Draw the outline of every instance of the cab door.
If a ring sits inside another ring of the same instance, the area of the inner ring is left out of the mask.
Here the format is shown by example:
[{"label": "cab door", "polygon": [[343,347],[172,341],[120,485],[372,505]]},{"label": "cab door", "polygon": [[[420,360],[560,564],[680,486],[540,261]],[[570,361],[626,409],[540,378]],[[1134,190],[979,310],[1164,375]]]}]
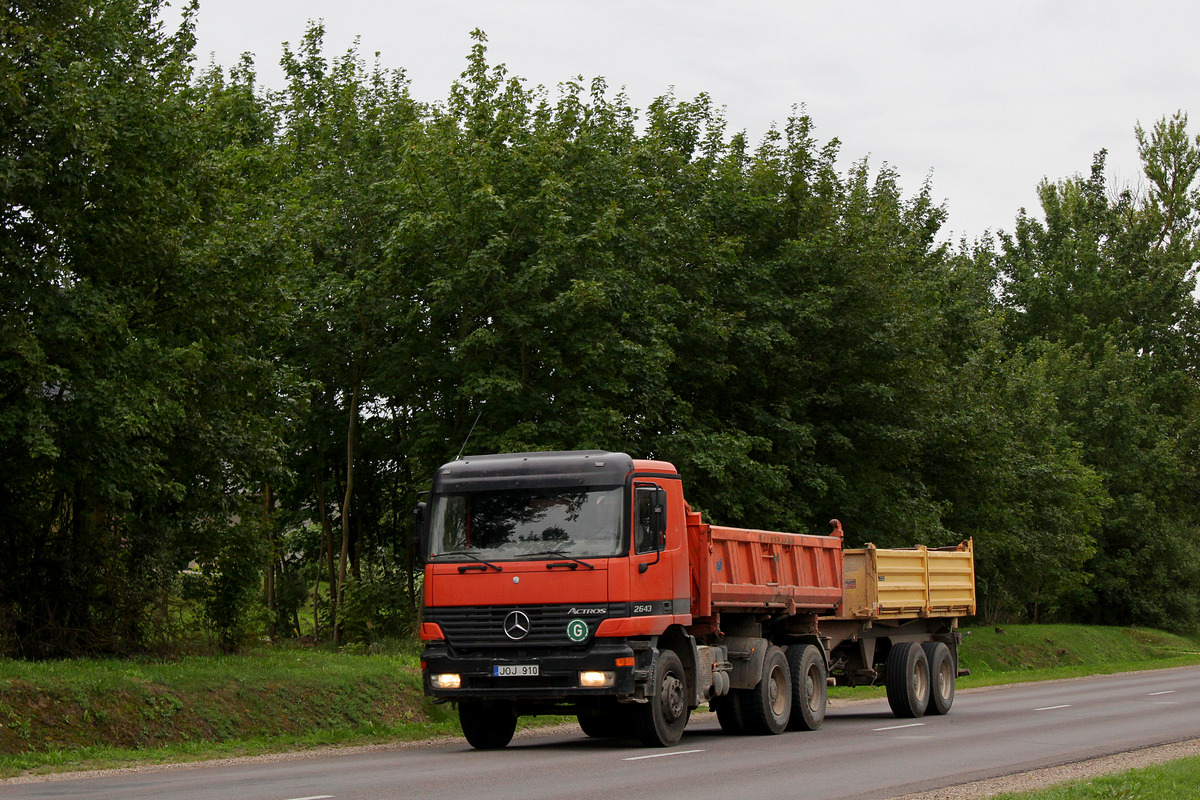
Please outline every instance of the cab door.
[{"label": "cab door", "polygon": [[663,628],[672,623],[687,624],[691,623],[686,540],[681,497],[675,498],[672,493],[682,493],[678,480],[655,480],[651,477],[635,480],[632,487],[631,512],[632,551],[630,581],[630,595],[634,617],[658,617]]}]

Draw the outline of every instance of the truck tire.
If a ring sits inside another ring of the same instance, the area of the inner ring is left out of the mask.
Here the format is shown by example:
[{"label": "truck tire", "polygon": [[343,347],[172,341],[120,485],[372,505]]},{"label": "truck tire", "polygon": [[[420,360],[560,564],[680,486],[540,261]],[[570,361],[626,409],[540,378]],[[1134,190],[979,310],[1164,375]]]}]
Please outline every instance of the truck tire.
[{"label": "truck tire", "polygon": [[949,712],[954,700],[957,672],[957,665],[948,647],[944,643],[931,641],[921,644],[928,661],[931,680],[930,700],[925,713],[932,715],[943,715]]},{"label": "truck tire", "polygon": [[788,730],[800,730],[811,731],[819,728],[825,716],[827,703],[827,671],[824,657],[819,648],[812,644],[796,644],[788,647],[787,653],[792,689],[790,719],[787,726]]},{"label": "truck tire", "polygon": [[501,749],[507,746],[514,734],[517,719],[511,703],[503,702],[486,702],[462,699],[459,703],[459,717],[464,736],[473,748],[483,750]]},{"label": "truck tire", "polygon": [[629,714],[630,708],[611,699],[600,702],[593,707],[583,711],[577,715],[578,722],[585,735],[592,738],[619,738],[630,735]]},{"label": "truck tire", "polygon": [[776,646],[770,646],[764,659],[762,678],[757,686],[749,692],[749,706],[744,708],[746,725],[749,732],[762,735],[782,733],[787,727],[790,717],[792,698],[791,674],[784,650]]},{"label": "truck tire", "polygon": [[892,645],[886,664],[886,685],[888,702],[895,715],[902,718],[917,718],[924,714],[929,703],[930,693],[929,663],[924,650],[920,644],[912,642],[900,642]]},{"label": "truck tire", "polygon": [[680,660],[674,651],[665,650],[660,652],[655,662],[654,678],[655,694],[647,703],[637,705],[633,714],[635,730],[641,743],[648,747],[667,747],[678,743],[691,713],[688,705],[687,678]]},{"label": "truck tire", "polygon": [[726,734],[737,735],[746,733],[745,718],[743,708],[743,694],[745,690],[736,690],[731,690],[729,694],[712,698],[709,703],[711,709],[715,712],[721,728]]}]

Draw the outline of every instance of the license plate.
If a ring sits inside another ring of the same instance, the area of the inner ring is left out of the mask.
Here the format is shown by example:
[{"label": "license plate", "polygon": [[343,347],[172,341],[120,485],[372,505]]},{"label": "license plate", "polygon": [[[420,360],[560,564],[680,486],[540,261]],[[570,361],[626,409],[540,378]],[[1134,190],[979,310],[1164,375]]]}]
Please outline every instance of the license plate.
[{"label": "license plate", "polygon": [[533,664],[531,665],[493,665],[493,675],[497,677],[512,677],[539,676],[539,665]]}]

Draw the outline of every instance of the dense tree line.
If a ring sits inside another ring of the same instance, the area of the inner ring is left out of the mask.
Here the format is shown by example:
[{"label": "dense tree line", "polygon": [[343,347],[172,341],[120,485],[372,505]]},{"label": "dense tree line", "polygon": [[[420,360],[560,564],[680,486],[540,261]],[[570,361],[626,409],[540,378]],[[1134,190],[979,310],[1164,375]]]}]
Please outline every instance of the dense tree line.
[{"label": "dense tree line", "polygon": [[480,33],[445,101],[416,100],[403,73],[367,66],[355,51],[328,58],[319,24],[282,57],[288,84],[278,92],[258,89],[252,61],[195,70],[190,15],[177,32],[156,23],[161,0],[61,1],[0,6],[0,543],[10,578],[0,590],[0,642],[7,653],[31,657],[164,646],[204,629],[232,648],[251,634],[361,639],[405,630],[415,615],[415,577],[408,571],[409,509],[434,468],[466,447],[473,452],[600,447],[671,460],[686,474],[691,500],[720,523],[813,531],[840,517],[854,545],[976,542],[982,615],[989,619],[1055,619],[1192,628],[1200,624],[1197,266],[1200,147],[1181,113],[1136,131],[1146,182],[1120,191],[1106,184],[1102,152],[1088,174],[1041,185],[1038,214],[1019,213],[1013,232],[951,246],[938,238],[944,215],[929,186],[906,198],[892,169],[860,161],[841,169],[837,140],[820,141],[803,111],[756,144],[727,127],[708,97],[660,97],[641,113],[599,79],[535,88],[490,62]]}]

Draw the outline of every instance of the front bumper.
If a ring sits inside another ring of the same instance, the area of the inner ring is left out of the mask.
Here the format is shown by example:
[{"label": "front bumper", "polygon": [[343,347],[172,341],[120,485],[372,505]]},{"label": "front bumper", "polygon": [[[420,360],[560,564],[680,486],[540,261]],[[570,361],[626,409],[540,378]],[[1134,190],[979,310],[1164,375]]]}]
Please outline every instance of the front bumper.
[{"label": "front bumper", "polygon": [[[626,639],[595,639],[586,651],[566,653],[537,649],[516,653],[510,651],[475,651],[468,655],[453,653],[444,641],[429,643],[422,655],[424,688],[427,695],[444,700],[469,698],[480,699],[568,701],[576,698],[607,696],[633,696],[649,672],[650,652],[644,649],[635,650]],[[585,671],[614,672],[614,684],[601,688],[580,687],[579,674]],[[433,687],[429,675],[449,673],[461,676],[461,687],[454,689]],[[497,666],[534,666],[538,667],[536,676],[496,676]]]}]

